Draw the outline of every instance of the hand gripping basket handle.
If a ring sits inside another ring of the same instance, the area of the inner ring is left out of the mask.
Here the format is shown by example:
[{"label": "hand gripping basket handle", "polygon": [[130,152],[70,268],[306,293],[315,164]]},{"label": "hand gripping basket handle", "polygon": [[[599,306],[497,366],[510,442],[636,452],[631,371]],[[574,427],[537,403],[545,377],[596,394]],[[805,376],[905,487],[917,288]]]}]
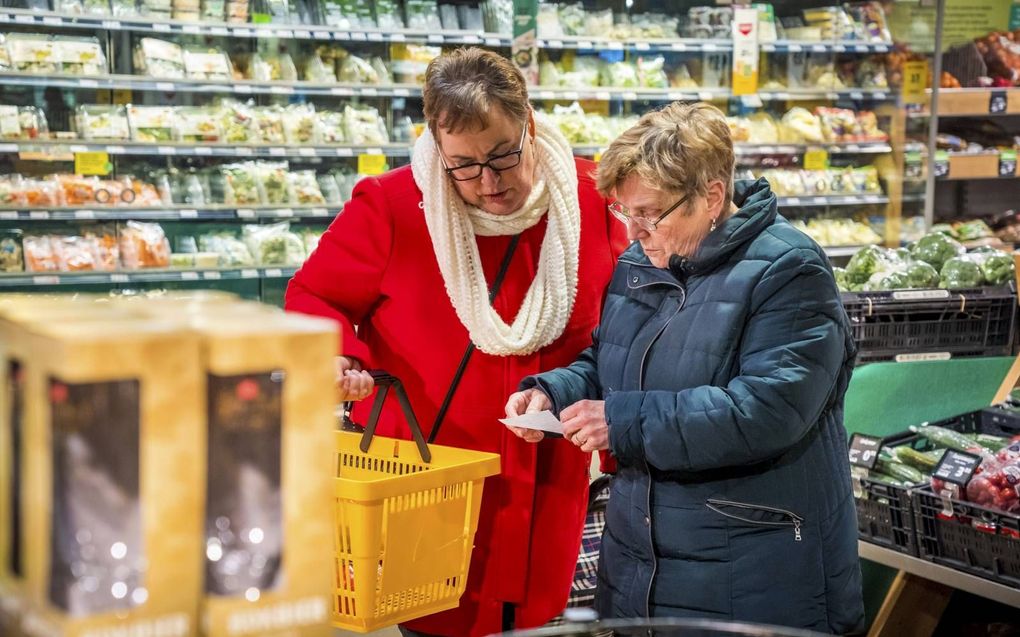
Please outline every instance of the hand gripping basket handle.
[{"label": "hand gripping basket handle", "polygon": [[368,372],[373,377],[375,385],[378,389],[360,444],[361,451],[367,453],[374,435],[383,406],[390,390],[394,391],[423,462],[431,463],[431,453],[423,435],[404,388],[400,380],[384,371],[378,370],[372,370]]}]

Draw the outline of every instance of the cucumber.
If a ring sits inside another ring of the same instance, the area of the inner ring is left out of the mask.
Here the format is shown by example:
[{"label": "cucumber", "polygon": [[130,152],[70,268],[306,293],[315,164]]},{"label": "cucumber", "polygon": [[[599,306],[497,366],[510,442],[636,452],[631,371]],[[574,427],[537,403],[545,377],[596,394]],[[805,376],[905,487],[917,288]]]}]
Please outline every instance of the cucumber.
[{"label": "cucumber", "polygon": [[[923,473],[930,475],[934,470],[939,460],[916,450],[908,445],[901,445],[893,449],[894,454],[898,462],[905,464]],[[940,453],[939,458],[942,458]]]},{"label": "cucumber", "polygon": [[911,427],[912,431],[932,442],[934,445],[953,449],[965,452],[971,451],[976,447],[981,447],[976,442],[957,432],[942,427],[927,425],[929,426]]},{"label": "cucumber", "polygon": [[878,471],[869,471],[867,477],[872,480],[887,485],[899,487],[908,487],[908,484],[891,476],[885,474]]},{"label": "cucumber", "polygon": [[899,480],[912,484],[918,484],[926,481],[926,476],[916,469],[900,462],[890,461],[880,459],[875,466],[879,471]]},{"label": "cucumber", "polygon": [[976,434],[974,437],[976,443],[994,453],[997,452],[1010,445],[1010,439],[1004,437],[988,434]]}]

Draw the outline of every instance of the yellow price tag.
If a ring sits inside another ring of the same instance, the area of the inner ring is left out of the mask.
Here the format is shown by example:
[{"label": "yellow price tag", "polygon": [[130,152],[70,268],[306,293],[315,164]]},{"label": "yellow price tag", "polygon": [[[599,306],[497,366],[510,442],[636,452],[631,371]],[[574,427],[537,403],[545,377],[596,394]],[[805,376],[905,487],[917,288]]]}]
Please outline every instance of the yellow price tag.
[{"label": "yellow price tag", "polygon": [[113,92],[113,103],[127,105],[133,103],[133,92],[129,89],[115,89]]},{"label": "yellow price tag", "polygon": [[94,175],[103,176],[108,175],[112,167],[110,163],[108,153],[104,152],[83,152],[74,154],[75,173],[79,175]]},{"label": "yellow price tag", "polygon": [[806,170],[824,170],[828,168],[829,164],[829,156],[827,151],[822,149],[812,149],[805,152],[803,162],[803,168]]},{"label": "yellow price tag", "polygon": [[602,151],[598,151],[594,153],[593,157],[593,161],[597,163],[600,162],[602,157],[603,153]]},{"label": "yellow price tag", "polygon": [[929,71],[928,63],[925,59],[920,61],[908,61],[903,64],[903,87],[902,94],[904,103],[909,104],[923,104],[927,103],[927,98],[926,91]]},{"label": "yellow price tag", "polygon": [[385,172],[387,163],[385,155],[377,154],[363,154],[358,156],[358,173],[364,175],[379,175]]}]

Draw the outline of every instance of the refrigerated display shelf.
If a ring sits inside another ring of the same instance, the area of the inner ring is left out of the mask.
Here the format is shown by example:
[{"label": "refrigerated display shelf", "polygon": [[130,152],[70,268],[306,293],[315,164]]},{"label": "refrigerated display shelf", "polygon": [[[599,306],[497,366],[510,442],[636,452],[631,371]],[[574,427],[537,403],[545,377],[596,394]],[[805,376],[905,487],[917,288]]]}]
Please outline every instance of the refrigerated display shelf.
[{"label": "refrigerated display shelf", "polygon": [[[801,155],[812,150],[823,150],[830,155],[847,155],[884,154],[892,152],[892,146],[886,142],[870,142],[819,144],[758,144],[735,142],[734,151],[737,156]],[[603,152],[608,148],[608,144],[579,144],[573,146],[573,150],[576,155],[588,156]]]},{"label": "refrigerated display shelf", "polygon": [[347,97],[421,97],[421,87],[413,84],[372,85],[318,84],[303,82],[257,82],[241,80],[231,82],[178,79],[161,79],[130,75],[109,75],[85,77],[65,74],[51,75],[38,75],[29,73],[3,72],[0,76],[0,86],[50,87],[87,90],[131,90],[169,93],[182,92],[244,95],[264,94],[277,95],[323,95]]},{"label": "refrigerated display shelf", "polygon": [[0,288],[31,286],[110,285],[140,283],[201,282],[228,280],[284,279],[292,277],[297,269],[294,265],[277,267],[230,268],[218,269],[151,270],[126,272],[32,273],[4,274],[0,275]]},{"label": "refrigerated display shelf", "polygon": [[889,198],[883,195],[831,195],[827,196],[778,197],[778,206],[783,207],[841,206],[876,205],[889,204]]},{"label": "refrigerated display shelf", "polygon": [[633,39],[619,40],[603,37],[566,36],[557,38],[544,38],[537,40],[538,49],[625,50],[631,50],[639,52],[723,52],[732,51],[733,46],[732,40],[683,38],[667,39]]},{"label": "refrigerated display shelf", "polygon": [[133,16],[89,15],[74,15],[18,9],[6,9],[0,15],[0,23],[70,29],[141,32],[170,35],[198,35],[243,38],[269,38],[348,42],[421,43],[483,45],[491,47],[510,47],[511,39],[500,34],[457,30],[430,32],[408,29],[392,30],[364,29],[341,29],[324,25],[203,22],[168,20],[156,20]]},{"label": "refrigerated display shelf", "polygon": [[407,144],[363,145],[265,145],[176,143],[170,142],[151,143],[147,142],[88,142],[64,140],[47,141],[0,141],[0,153],[33,153],[42,155],[41,159],[45,159],[47,155],[90,152],[105,152],[111,155],[135,155],[241,157],[247,156],[262,157],[353,157],[363,155],[384,155],[390,157],[406,157],[410,155],[411,146]]},{"label": "refrigerated display shelf", "polygon": [[16,209],[0,210],[0,221],[114,221],[137,220],[223,220],[250,219],[326,219],[338,215],[342,207],[336,206],[328,207],[324,206],[314,207],[297,206],[293,207],[256,207],[242,208],[222,206],[182,207],[170,207],[158,208],[80,208]]},{"label": "refrigerated display shelf", "polygon": [[821,42],[815,41],[779,40],[771,43],[763,43],[759,46],[763,52],[796,53],[800,52],[833,53],[859,53],[864,54],[887,53],[893,49],[893,45],[889,43],[874,43],[854,41]]}]

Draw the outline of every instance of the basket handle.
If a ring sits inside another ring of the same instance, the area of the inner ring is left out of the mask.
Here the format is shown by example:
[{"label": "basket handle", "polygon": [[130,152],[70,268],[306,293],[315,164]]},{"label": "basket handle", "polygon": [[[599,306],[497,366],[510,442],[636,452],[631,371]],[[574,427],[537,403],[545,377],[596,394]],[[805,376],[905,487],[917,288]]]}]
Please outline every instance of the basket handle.
[{"label": "basket handle", "polygon": [[[409,427],[413,439],[423,462],[431,463],[431,454],[402,383],[399,379],[381,370],[370,370],[369,373],[373,378],[375,385],[378,389],[371,410],[368,421],[363,430],[360,448],[363,453],[367,453],[371,445],[384,404],[390,390],[394,391]],[[360,428],[349,419],[350,402],[345,404],[342,429],[356,431]]]}]

